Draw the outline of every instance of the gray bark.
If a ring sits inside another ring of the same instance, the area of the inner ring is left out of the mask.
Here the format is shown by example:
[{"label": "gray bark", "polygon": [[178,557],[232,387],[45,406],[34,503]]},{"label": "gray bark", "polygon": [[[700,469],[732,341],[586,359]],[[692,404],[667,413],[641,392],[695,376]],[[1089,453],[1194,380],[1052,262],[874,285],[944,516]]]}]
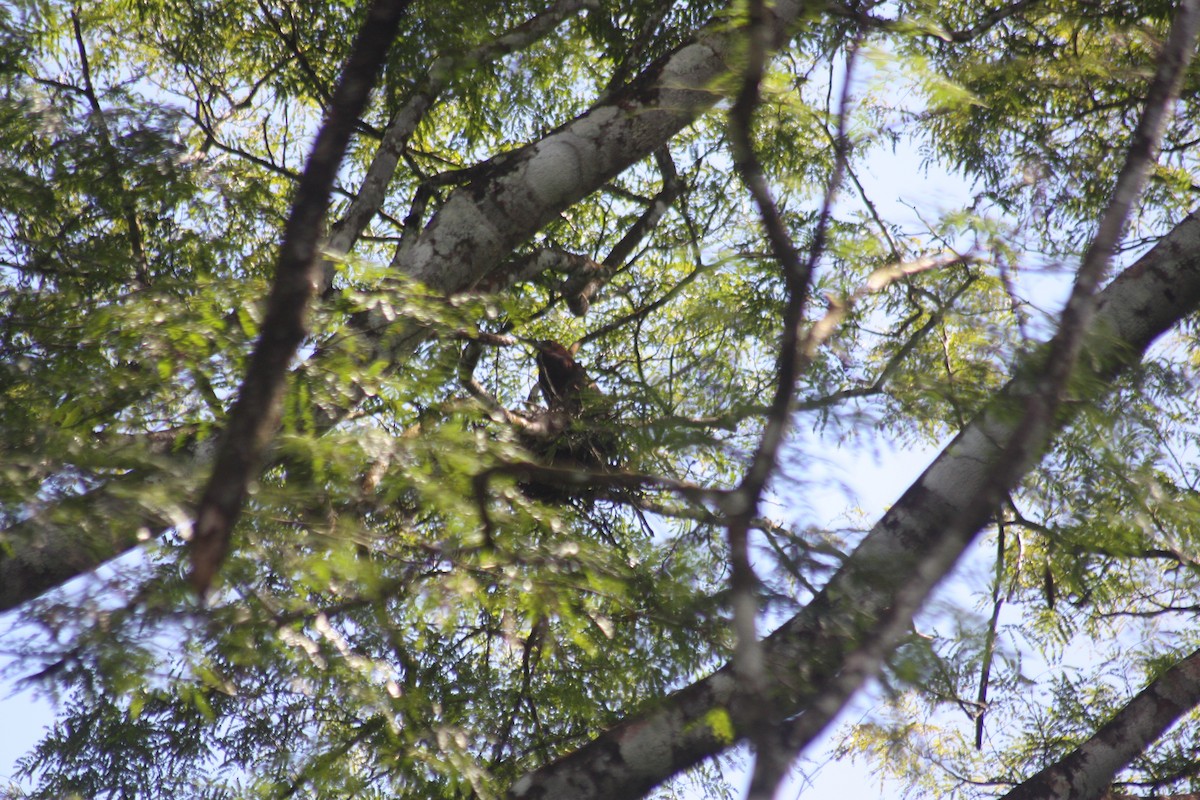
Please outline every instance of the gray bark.
[{"label": "gray bark", "polygon": [[[1182,716],[1200,703],[1200,651],[1195,651],[1168,670],[1135,696],[1090,738],[1062,759],[1047,767],[1006,794],[1001,800],[1090,800],[1101,797],[1114,800],[1132,797],[1109,792],[1109,788],[1118,772],[1127,765]],[[1195,795],[1174,795],[1181,798]]]}]

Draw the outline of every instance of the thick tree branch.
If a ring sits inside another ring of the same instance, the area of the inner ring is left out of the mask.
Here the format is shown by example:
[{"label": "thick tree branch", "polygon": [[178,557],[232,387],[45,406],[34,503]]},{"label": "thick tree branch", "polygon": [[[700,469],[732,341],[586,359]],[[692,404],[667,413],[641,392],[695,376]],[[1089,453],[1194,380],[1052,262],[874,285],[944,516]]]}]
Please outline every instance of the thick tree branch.
[{"label": "thick tree branch", "polygon": [[356,122],[366,104],[369,93],[409,3],[405,0],[376,0],[369,10],[333,96],[327,120],[319,132],[301,181],[285,231],[261,334],[224,432],[209,482],[199,504],[191,545],[191,584],[200,595],[206,593],[227,552],[232,529],[241,511],[249,484],[276,429],[287,369],[307,331],[307,308],[320,280],[317,247],[335,177]]},{"label": "thick tree branch", "polygon": [[1089,800],[1105,796],[1116,775],[1182,716],[1200,704],[1200,649],[1173,666],[1141,691],[1090,738],[1062,759],[1046,768],[1005,795],[1002,800]]},{"label": "thick tree branch", "polygon": [[[595,107],[536,142],[494,158],[474,170],[470,183],[452,192],[398,268],[435,291],[453,293],[474,285],[505,259],[517,247],[565,210],[656,150],[721,99],[729,88],[722,82],[729,74],[729,61],[739,42],[739,33],[719,26],[655,62],[637,79]],[[803,5],[795,0],[782,0],[774,6],[771,47],[780,47]]]},{"label": "thick tree branch", "polygon": [[[468,53],[443,56],[433,62],[425,82],[392,117],[366,173],[362,186],[342,218],[332,228],[326,248],[331,254],[339,256],[348,253],[382,205],[404,149],[413,132],[459,70],[486,62],[522,48],[546,34],[568,16],[591,4],[591,0],[557,0],[551,8]],[[327,289],[332,279],[332,266],[326,263],[322,289]]]}]

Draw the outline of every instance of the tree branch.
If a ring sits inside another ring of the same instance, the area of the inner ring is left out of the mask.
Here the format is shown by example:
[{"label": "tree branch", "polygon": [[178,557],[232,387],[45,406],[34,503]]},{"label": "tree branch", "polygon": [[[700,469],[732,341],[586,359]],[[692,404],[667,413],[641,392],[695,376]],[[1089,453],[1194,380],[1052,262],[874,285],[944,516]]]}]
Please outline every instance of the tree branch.
[{"label": "tree branch", "polygon": [[262,329],[221,442],[210,479],[199,504],[191,544],[191,584],[200,596],[205,594],[227,552],[232,529],[239,515],[250,483],[276,430],[287,369],[307,331],[307,308],[321,278],[316,253],[335,177],[358,117],[366,105],[369,93],[398,29],[400,18],[409,5],[408,0],[376,0],[369,10],[333,96],[327,121],[321,128],[297,190],[297,195],[286,227]]},{"label": "tree branch", "polygon": [[771,800],[786,772],[793,753],[781,745],[770,724],[775,708],[767,690],[766,667],[757,632],[758,580],[752,568],[749,551],[750,520],[755,516],[768,480],[775,472],[779,451],[787,435],[797,380],[810,364],[816,347],[805,348],[800,334],[814,270],[824,250],[833,203],[848,157],[846,126],[857,41],[850,45],[840,97],[834,160],[807,259],[802,261],[768,186],[752,142],[753,116],[760,102],[760,87],[767,65],[767,44],[771,34],[764,0],[750,0],[746,29],[747,64],[743,82],[730,114],[730,135],[735,166],[754,199],[773,255],[783,272],[788,297],[783,316],[775,393],[761,438],[738,490],[742,508],[729,519],[728,530],[735,637],[734,668],[743,691],[739,724],[751,730],[756,756],[748,796],[749,800]]},{"label": "tree branch", "polygon": [[1182,716],[1200,704],[1200,650],[1196,650],[1172,667],[1142,690],[1091,737],[1065,757],[1044,769],[1003,796],[1002,800],[1088,800],[1105,797],[1116,775]]},{"label": "tree branch", "polygon": [[[431,65],[425,82],[392,117],[366,173],[360,190],[341,219],[333,226],[326,247],[329,252],[338,256],[348,253],[383,203],[387,188],[393,179],[401,154],[413,132],[460,68],[484,63],[526,46],[547,33],[569,15],[591,4],[591,0],[557,0],[551,8],[468,53],[439,57]],[[324,266],[322,291],[332,282],[332,265],[327,262]]]},{"label": "tree branch", "polygon": [[83,83],[83,92],[92,110],[101,149],[119,189],[120,202],[130,246],[135,264],[134,277],[137,284],[146,288],[150,283],[149,261],[145,249],[142,225],[137,209],[135,192],[131,191],[122,173],[117,151],[98,95],[94,87],[87,50],[83,36],[82,26],[77,8],[72,6],[70,13],[73,34],[80,60]]},{"label": "tree branch", "polygon": [[561,290],[571,311],[577,316],[582,316],[586,313],[597,293],[630,257],[637,246],[660,221],[668,209],[684,189],[668,149],[665,145],[654,153],[663,179],[661,190],[651,200],[647,208],[605,258],[602,264],[595,264],[589,269],[581,270],[565,281]]},{"label": "tree branch", "polygon": [[884,659],[909,631],[911,620],[937,582],[951,569],[965,548],[1028,470],[1041,458],[1054,431],[1064,423],[1064,400],[1069,384],[1095,368],[1079,358],[1087,342],[1094,360],[1104,345],[1095,341],[1098,330],[1091,325],[1099,304],[1095,291],[1107,270],[1133,204],[1154,161],[1170,108],[1178,94],[1200,25],[1200,0],[1184,0],[1177,12],[1147,95],[1146,107],[1133,136],[1111,200],[1102,217],[1098,232],[1084,258],[1057,330],[1037,364],[1034,380],[1015,379],[1014,405],[1002,411],[991,405],[982,417],[991,450],[973,465],[980,475],[976,490],[958,507],[947,525],[934,536],[930,549],[912,564],[910,578],[895,585],[888,607],[845,656],[835,674],[826,680],[810,709],[789,724],[786,741],[799,749],[814,740],[857,690],[882,667]]}]

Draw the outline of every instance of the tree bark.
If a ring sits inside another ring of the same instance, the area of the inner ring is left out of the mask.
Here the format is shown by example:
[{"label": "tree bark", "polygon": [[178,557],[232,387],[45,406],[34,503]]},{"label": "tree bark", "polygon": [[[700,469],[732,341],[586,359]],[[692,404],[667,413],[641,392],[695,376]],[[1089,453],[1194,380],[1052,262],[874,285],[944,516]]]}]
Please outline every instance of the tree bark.
[{"label": "tree bark", "polygon": [[262,465],[263,455],[276,432],[288,370],[298,348],[308,332],[308,306],[320,283],[323,268],[318,257],[319,241],[336,175],[359,118],[409,5],[409,0],[375,0],[368,12],[334,92],[328,112],[300,180],[285,231],[261,330],[235,401],[228,414],[210,477],[198,506],[190,543],[191,567],[189,579],[196,593],[204,597],[228,551],[233,529],[245,501],[249,485]]},{"label": "tree bark", "polygon": [[[1128,798],[1132,797],[1108,791],[1116,774],[1181,717],[1200,703],[1200,650],[1197,650],[1172,667],[1141,691],[1090,738],[1062,759],[1044,769],[1003,796],[1002,800],[1091,800],[1095,798]],[[1178,798],[1191,797],[1195,795],[1173,795]]]}]

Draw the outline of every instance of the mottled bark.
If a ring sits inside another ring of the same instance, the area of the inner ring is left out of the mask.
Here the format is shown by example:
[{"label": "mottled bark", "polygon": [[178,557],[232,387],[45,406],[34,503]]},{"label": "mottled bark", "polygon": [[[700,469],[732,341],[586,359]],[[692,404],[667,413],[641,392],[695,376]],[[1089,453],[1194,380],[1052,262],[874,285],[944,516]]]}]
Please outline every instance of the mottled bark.
[{"label": "mottled bark", "polygon": [[[1091,737],[1062,759],[1044,769],[1005,795],[1001,800],[1091,800],[1101,798],[1116,800],[1130,796],[1109,792],[1109,787],[1118,773],[1182,716],[1200,704],[1200,651],[1195,651],[1161,675],[1140,692]],[[1181,798],[1191,795],[1174,795]]]},{"label": "mottled bark", "polygon": [[[472,181],[451,193],[414,243],[404,248],[392,265],[436,292],[452,294],[486,283],[490,273],[506,261],[515,249],[574,204],[655,151],[735,89],[730,71],[742,42],[741,32],[719,25],[655,62],[633,81],[540,140],[472,168]],[[375,340],[375,358],[402,363],[425,332],[400,325]],[[791,0],[781,0],[770,9],[768,45],[773,51],[783,45],[804,4]]]}]

